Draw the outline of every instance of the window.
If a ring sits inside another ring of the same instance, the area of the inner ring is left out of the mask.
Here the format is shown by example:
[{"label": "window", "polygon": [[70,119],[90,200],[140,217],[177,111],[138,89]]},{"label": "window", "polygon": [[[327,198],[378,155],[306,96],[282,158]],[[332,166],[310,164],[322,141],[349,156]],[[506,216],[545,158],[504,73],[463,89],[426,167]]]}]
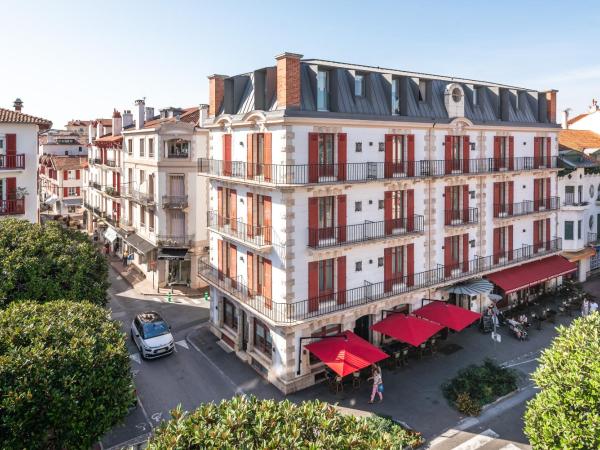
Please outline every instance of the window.
[{"label": "window", "polygon": [[146,209],[145,206],[140,206],[140,228],[145,228]]},{"label": "window", "polygon": [[144,170],[140,170],[139,173],[139,183],[140,185],[144,183],[145,183],[146,179],[145,176],[145,172]]},{"label": "window", "polygon": [[384,152],[385,150],[385,143],[383,142],[379,142],[379,152]]},{"label": "window", "polygon": [[327,197],[320,197],[318,200],[318,221],[319,229],[330,229],[334,227],[334,212],[335,196],[329,196]]},{"label": "window", "polygon": [[580,239],[582,238],[582,220],[578,220],[577,225],[577,238]]},{"label": "window", "polygon": [[452,91],[452,100],[456,103],[460,102],[462,98],[462,91],[458,88],[454,88]]},{"label": "window", "polygon": [[272,342],[271,338],[270,331],[264,324],[257,319],[254,319],[254,347],[263,353],[270,355],[272,348]]},{"label": "window", "polygon": [[392,248],[392,273],[394,278],[401,277],[404,272],[404,265],[405,259],[404,248],[403,246],[400,246]]},{"label": "window", "polygon": [[358,272],[362,271],[362,261],[357,261],[355,264],[355,271]]},{"label": "window", "polygon": [[68,195],[69,197],[76,196],[77,194],[77,188],[75,187],[69,187],[68,190]]},{"label": "window", "polygon": [[361,212],[362,210],[362,202],[360,201],[356,202],[355,203],[355,212]]},{"label": "window", "polygon": [[573,221],[565,221],[564,226],[565,231],[564,236],[565,240],[573,240],[574,238],[574,225]]},{"label": "window", "polygon": [[0,149],[4,149],[4,137],[0,137]]},{"label": "window", "polygon": [[145,147],[145,142],[144,138],[140,138],[139,145],[139,155],[140,157],[144,157],[145,155],[145,150],[144,145]]},{"label": "window", "polygon": [[230,301],[223,297],[224,319],[224,324],[229,328],[233,330],[238,330],[238,322],[237,311],[235,305]]},{"label": "window", "polygon": [[378,260],[378,267],[383,267],[384,265],[384,259],[383,257],[379,257]]},{"label": "window", "polygon": [[364,75],[362,74],[356,74],[355,77],[355,88],[354,90],[355,96],[360,97],[364,96],[365,92],[365,87],[364,83],[365,83]]},{"label": "window", "polygon": [[129,156],[133,155],[133,139],[128,139],[127,150]]},{"label": "window", "polygon": [[391,87],[392,105],[392,114],[396,115],[400,115],[400,79],[393,79]]},{"label": "window", "polygon": [[355,151],[358,152],[362,152],[362,142],[356,142],[355,145]]},{"label": "window", "polygon": [[169,141],[168,146],[168,158],[187,158],[189,153],[189,142],[179,139]]},{"label": "window", "polygon": [[71,170],[67,171],[67,178],[68,180],[72,180],[76,179],[76,172],[74,170]]},{"label": "window", "polygon": [[418,93],[418,101],[421,102],[425,102],[426,100],[427,86],[427,81],[425,80],[419,80]]},{"label": "window", "polygon": [[378,209],[384,209],[385,203],[385,201],[383,200],[379,200],[378,203]]},{"label": "window", "polygon": [[149,209],[148,214],[148,222],[149,230],[150,232],[154,232],[155,222],[155,216],[153,211]]},{"label": "window", "polygon": [[473,89],[473,105],[477,106],[479,103],[479,90],[480,88],[476,86],[474,86]]},{"label": "window", "polygon": [[154,139],[150,138],[148,141],[148,156],[150,157],[154,157]]},{"label": "window", "polygon": [[329,75],[328,71],[323,70],[319,70],[317,76],[317,109],[320,111],[329,111]]},{"label": "window", "polygon": [[333,295],[334,277],[334,259],[329,259],[327,260],[319,261],[319,296]]},{"label": "window", "polygon": [[318,163],[322,165],[331,165],[331,168],[334,163],[334,134],[319,134],[318,141]]}]

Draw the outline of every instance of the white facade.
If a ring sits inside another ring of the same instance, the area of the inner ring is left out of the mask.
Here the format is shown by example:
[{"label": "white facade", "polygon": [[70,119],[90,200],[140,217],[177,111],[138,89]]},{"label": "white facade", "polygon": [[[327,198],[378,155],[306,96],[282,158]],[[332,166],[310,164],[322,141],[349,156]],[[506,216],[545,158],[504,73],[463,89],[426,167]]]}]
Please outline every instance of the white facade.
[{"label": "white facade", "polygon": [[84,206],[83,208],[84,181],[87,158],[76,156],[55,156],[45,155],[40,157],[39,175],[40,195],[40,210],[47,214],[66,216],[79,220],[83,219]]}]

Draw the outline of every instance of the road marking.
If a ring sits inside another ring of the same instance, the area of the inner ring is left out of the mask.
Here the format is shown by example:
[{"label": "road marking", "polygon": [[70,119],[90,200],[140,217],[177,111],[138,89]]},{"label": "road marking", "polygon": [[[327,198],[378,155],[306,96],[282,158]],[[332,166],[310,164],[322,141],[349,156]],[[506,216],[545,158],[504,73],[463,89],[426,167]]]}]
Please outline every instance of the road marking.
[{"label": "road marking", "polygon": [[533,358],[535,359],[531,359],[524,361],[520,362],[511,364],[506,364],[502,365],[503,368],[507,368],[514,367],[520,365],[525,364],[536,361],[539,359],[537,358]]},{"label": "road marking", "polygon": [[174,343],[183,347],[188,350],[189,350],[189,346],[187,342],[184,340],[179,340],[181,341],[177,341]]},{"label": "road marking", "polygon": [[124,278],[122,276],[118,275],[116,277],[117,280],[121,280]]},{"label": "road marking", "polygon": [[453,448],[452,450],[474,450],[479,449],[499,436],[499,435],[492,430],[488,429],[481,433],[482,434],[477,435],[472,438]]},{"label": "road marking", "polygon": [[146,431],[146,423],[140,423],[136,425],[135,424],[135,428],[141,430],[142,432]]},{"label": "road marking", "polygon": [[138,353],[134,353],[129,355],[130,359],[138,363],[138,364],[142,364],[141,363],[140,355]]},{"label": "road marking", "polygon": [[138,403],[146,421],[149,425],[152,430],[153,426],[153,425],[149,418],[147,413],[139,395],[137,395],[137,399]]},{"label": "road marking", "polygon": [[192,298],[193,299],[190,299],[193,303],[199,305],[203,303],[200,300]]},{"label": "road marking", "polygon": [[152,420],[153,420],[158,424],[162,419],[162,412],[159,412],[155,413],[151,416]]},{"label": "road marking", "polygon": [[162,301],[161,299],[157,297],[153,297],[152,300],[159,302],[163,302]]},{"label": "road marking", "polygon": [[510,443],[504,446],[500,449],[498,450],[521,450],[521,449],[512,443]]}]

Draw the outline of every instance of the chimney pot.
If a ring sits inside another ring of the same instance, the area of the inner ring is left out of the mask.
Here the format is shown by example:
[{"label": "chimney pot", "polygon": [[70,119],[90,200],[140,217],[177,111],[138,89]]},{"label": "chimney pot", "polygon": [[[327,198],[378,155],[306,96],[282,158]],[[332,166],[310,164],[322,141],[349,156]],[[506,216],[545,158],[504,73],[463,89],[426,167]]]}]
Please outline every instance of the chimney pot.
[{"label": "chimney pot", "polygon": [[20,98],[16,98],[13,105],[15,110],[15,111],[19,112],[22,110],[23,104],[22,100]]},{"label": "chimney pot", "polygon": [[139,99],[135,101],[136,111],[136,129],[140,130],[144,127],[145,117],[145,101],[144,99],[140,100]]}]

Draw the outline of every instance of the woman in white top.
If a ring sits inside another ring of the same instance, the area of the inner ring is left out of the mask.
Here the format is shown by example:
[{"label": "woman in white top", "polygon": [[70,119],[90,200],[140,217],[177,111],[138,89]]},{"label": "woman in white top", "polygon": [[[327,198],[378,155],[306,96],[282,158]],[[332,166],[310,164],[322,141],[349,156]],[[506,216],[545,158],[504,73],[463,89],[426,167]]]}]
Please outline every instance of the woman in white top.
[{"label": "woman in white top", "polygon": [[369,403],[373,403],[376,394],[380,395],[379,396],[379,402],[383,401],[383,386],[382,379],[381,370],[377,365],[373,365],[373,375],[368,379],[373,380],[373,386],[371,396]]}]

